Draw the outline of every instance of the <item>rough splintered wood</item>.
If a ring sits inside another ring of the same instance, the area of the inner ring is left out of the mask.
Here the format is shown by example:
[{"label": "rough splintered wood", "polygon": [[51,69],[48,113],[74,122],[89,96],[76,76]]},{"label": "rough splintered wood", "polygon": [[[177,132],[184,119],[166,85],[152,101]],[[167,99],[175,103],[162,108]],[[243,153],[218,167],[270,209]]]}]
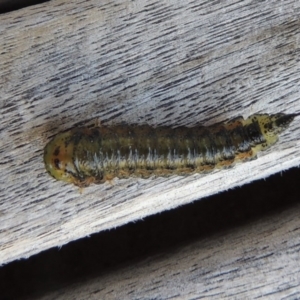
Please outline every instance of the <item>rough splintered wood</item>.
[{"label": "rough splintered wood", "polygon": [[179,299],[294,299],[300,298],[299,283],[299,253],[300,249],[299,238],[300,231],[299,224],[300,205],[293,208],[256,222],[197,242],[172,252],[161,254],[149,259],[89,280],[80,285],[76,284],[54,292],[38,299],[42,300],[53,299]]},{"label": "rough splintered wood", "polygon": [[89,234],[121,225],[269,175],[300,164],[299,119],[295,121],[277,145],[252,162],[238,165],[234,169],[218,171],[206,176],[198,175],[186,177],[116,180],[113,185],[105,184],[88,188],[81,194],[73,186],[54,181],[45,172],[42,160],[43,147],[51,136],[84,120],[100,119],[104,124],[131,123],[172,126],[202,124],[207,125],[241,115],[245,117],[258,112],[274,113],[279,112],[291,113],[300,111],[299,90],[300,68],[299,57],[300,33],[300,1],[169,1],[142,0],[138,1],[75,1],[55,0],[3,15],[0,20],[0,79],[1,83],[0,96],[1,121],[0,142],[1,179],[0,218],[1,222],[0,241],[0,264],[29,256],[51,247],[61,245]]}]

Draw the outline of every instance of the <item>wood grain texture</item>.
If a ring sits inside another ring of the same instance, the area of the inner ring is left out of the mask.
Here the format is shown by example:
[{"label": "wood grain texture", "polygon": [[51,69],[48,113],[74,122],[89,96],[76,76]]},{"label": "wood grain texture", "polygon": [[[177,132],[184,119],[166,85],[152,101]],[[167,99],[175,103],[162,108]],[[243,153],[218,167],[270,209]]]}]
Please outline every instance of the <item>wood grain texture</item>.
[{"label": "wood grain texture", "polygon": [[299,236],[300,230],[299,226],[300,208],[299,204],[284,211],[238,228],[193,243],[187,246],[152,257],[139,263],[118,269],[80,284],[76,283],[71,286],[55,291],[37,299],[127,299],[258,299],[299,299],[300,295],[299,288],[300,279],[299,270],[299,253],[300,249]]},{"label": "wood grain texture", "polygon": [[197,175],[186,177],[116,180],[112,183],[89,187],[81,195],[75,187],[52,180],[46,173],[42,161],[43,147],[52,135],[87,120],[99,120],[106,125],[126,123],[175,126],[201,124],[208,125],[240,115],[247,117],[253,113],[300,112],[299,90],[300,68],[299,48],[300,42],[299,1],[184,1],[169,0],[165,1],[144,0],[138,1],[53,1],[3,15],[0,20],[0,111],[0,158],[1,164],[0,195],[0,264],[29,256],[54,246],[58,246],[92,233],[111,228],[160,212],[269,175],[300,164],[299,122],[297,118],[272,149],[262,154],[258,160],[239,165],[230,170],[217,171],[207,176]]}]

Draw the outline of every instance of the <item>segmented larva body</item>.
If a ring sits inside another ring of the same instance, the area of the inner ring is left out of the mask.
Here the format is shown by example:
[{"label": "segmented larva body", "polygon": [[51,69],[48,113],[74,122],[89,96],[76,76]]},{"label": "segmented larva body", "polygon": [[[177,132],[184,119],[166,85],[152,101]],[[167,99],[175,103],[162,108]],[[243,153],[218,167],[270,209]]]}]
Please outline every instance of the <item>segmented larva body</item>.
[{"label": "segmented larva body", "polygon": [[57,135],[47,144],[44,150],[44,161],[48,173],[55,178],[82,187],[88,186],[92,183],[101,183],[107,180],[111,180],[115,177],[126,178],[133,176],[147,178],[153,175],[160,176],[166,176],[174,174],[183,175],[208,171],[217,168],[227,167],[238,161],[243,161],[255,158],[258,151],[264,150],[274,144],[278,139],[278,134],[284,130],[294,118],[295,114],[277,114],[273,115],[263,114],[255,114],[244,120],[241,116],[226,123],[218,124],[208,127],[199,126],[191,128],[183,127],[173,128],[167,126],[154,128],[147,125],[139,126],[120,126],[85,128],[75,128]]}]

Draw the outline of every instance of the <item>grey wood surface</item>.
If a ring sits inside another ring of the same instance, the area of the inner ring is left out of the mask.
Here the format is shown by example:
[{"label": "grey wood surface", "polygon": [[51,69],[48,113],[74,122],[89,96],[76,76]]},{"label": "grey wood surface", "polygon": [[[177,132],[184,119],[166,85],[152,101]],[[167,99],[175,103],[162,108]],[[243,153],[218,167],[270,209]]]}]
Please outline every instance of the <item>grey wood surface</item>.
[{"label": "grey wood surface", "polygon": [[299,136],[299,118],[297,118],[275,146],[261,155],[258,160],[239,165],[229,170],[216,171],[208,175],[199,174],[186,177],[117,180],[113,182],[87,188],[81,193],[73,186],[54,181],[45,172],[42,159],[43,146],[54,134],[85,121],[93,122],[98,120],[107,125],[126,123],[175,126],[182,125],[191,126],[197,124],[209,125],[241,115],[245,117],[258,112],[274,113],[279,112],[291,113],[300,111],[299,90],[300,67],[299,58],[300,32],[299,20],[300,6],[299,1],[157,1],[150,0],[132,1],[70,1],[55,0],[2,15],[0,19],[0,162],[0,190],[0,264],[27,257],[54,246],[59,246],[92,233],[111,228],[172,208],[298,165],[300,161]]},{"label": "grey wood surface", "polygon": [[198,241],[172,251],[160,254],[138,263],[112,271],[101,276],[57,290],[36,299],[46,300],[51,299],[185,299],[288,299],[292,300],[300,298],[299,252],[300,248],[299,238],[300,230],[299,224],[300,210],[299,204],[282,212],[257,220],[252,223]]}]

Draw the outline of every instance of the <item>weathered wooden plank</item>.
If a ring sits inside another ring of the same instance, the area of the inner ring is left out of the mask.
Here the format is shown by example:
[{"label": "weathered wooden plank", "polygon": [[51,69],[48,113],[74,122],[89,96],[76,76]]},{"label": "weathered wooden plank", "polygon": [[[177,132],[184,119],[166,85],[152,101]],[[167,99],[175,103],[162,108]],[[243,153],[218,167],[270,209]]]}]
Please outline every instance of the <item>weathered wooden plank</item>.
[{"label": "weathered wooden plank", "polygon": [[299,164],[299,122],[295,121],[273,149],[264,153],[258,160],[228,170],[216,171],[208,176],[200,175],[181,177],[119,180],[85,189],[82,194],[74,187],[52,180],[45,172],[42,160],[42,150],[49,137],[84,120],[100,119],[104,124],[132,123],[170,126],[202,124],[208,125],[240,115],[247,116],[257,112],[275,113],[280,112],[299,112],[299,15],[300,3],[296,1],[226,1],[218,2],[190,1],[182,2],[173,0],[165,1],[68,1],[54,0],[47,3],[2,15],[0,21],[0,104],[1,116],[0,146],[1,176],[0,217],[1,221],[0,242],[0,263],[6,263],[102,230],[114,227],[251,181]]},{"label": "weathered wooden plank", "polygon": [[253,299],[257,298],[270,299],[296,299],[300,298],[299,285],[299,253],[300,249],[299,228],[300,204],[275,215],[263,218],[252,223],[196,242],[184,247],[155,256],[141,262],[127,266],[79,284],[77,283],[63,289],[57,290],[37,299],[174,299]]}]

